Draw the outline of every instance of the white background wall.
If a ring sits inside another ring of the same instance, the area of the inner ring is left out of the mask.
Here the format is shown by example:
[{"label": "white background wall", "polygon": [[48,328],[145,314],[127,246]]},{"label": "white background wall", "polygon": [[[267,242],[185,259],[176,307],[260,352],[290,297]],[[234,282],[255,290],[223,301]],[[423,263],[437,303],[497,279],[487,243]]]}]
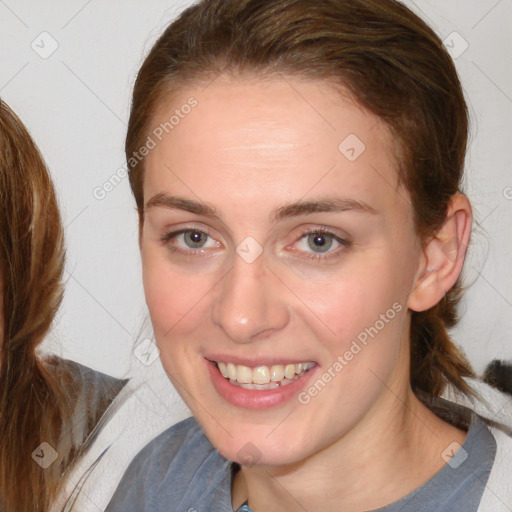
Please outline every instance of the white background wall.
[{"label": "white background wall", "polygon": [[[46,348],[99,370],[118,376],[125,375],[136,361],[131,354],[146,314],[141,285],[136,214],[126,178],[102,199],[96,199],[93,192],[124,166],[123,148],[132,84],[143,57],[162,30],[190,1],[164,0],[46,0],[0,0],[0,95],[24,121],[41,149],[53,176],[60,200],[68,248],[66,297]],[[465,269],[468,282],[474,282],[464,301],[464,318],[454,337],[480,372],[493,357],[512,358],[512,0],[418,0],[406,2],[430,23],[458,56],[456,61],[472,112],[472,141],[467,163],[467,192],[473,203],[476,220],[470,257]],[[59,46],[49,57],[52,46]]]}]

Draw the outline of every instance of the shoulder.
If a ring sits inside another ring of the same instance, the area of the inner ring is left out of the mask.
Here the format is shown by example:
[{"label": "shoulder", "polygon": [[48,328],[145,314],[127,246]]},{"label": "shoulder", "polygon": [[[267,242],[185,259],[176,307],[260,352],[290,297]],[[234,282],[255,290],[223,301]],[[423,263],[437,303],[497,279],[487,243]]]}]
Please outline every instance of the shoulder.
[{"label": "shoulder", "polygon": [[152,511],[169,510],[169,503],[173,504],[171,510],[186,510],[206,499],[212,504],[222,502],[229,498],[230,472],[231,462],[227,461],[211,444],[194,418],[191,417],[169,428],[149,443],[133,460],[123,477],[107,509],[108,512],[121,511]]},{"label": "shoulder", "polygon": [[104,391],[109,394],[116,394],[121,390],[128,380],[114,377],[95,370],[72,360],[64,359],[54,355],[41,359],[45,369],[54,376],[61,378],[66,382],[72,384],[75,394],[84,388],[96,391]]},{"label": "shoulder", "polygon": [[477,512],[510,512],[510,504],[512,504],[512,402],[510,395],[494,388],[486,383],[478,379],[467,379],[468,384],[477,392],[477,398],[471,398],[458,394],[454,389],[448,389],[444,396],[449,400],[451,408],[465,409],[477,414],[487,425],[496,442],[496,451],[492,468]]},{"label": "shoulder", "polygon": [[497,448],[494,463],[479,507],[478,512],[510,512],[509,506],[512,502],[512,437],[501,429],[492,426],[490,429],[496,441]]},{"label": "shoulder", "polygon": [[58,380],[66,391],[67,398],[71,407],[74,411],[72,421],[74,443],[80,444],[84,442],[87,437],[97,425],[98,421],[104,414],[129,380],[121,379],[102,373],[76,362],[55,356],[49,356],[42,360],[45,369],[53,378]]},{"label": "shoulder", "polygon": [[81,364],[75,361],[65,359],[52,355],[42,359],[43,365],[51,374],[71,381],[77,389],[85,387],[97,389],[119,391],[127,381],[127,379],[120,379],[103,373]]},{"label": "shoulder", "polygon": [[[180,474],[195,474],[200,466],[209,458],[221,460],[221,456],[211,444],[194,418],[190,417],[167,429],[145,446],[133,460],[127,472],[150,476],[152,484],[157,486],[170,477],[169,473],[174,472],[177,467]],[[180,475],[172,475],[173,479]]]},{"label": "shoulder", "polygon": [[197,454],[206,455],[210,452],[215,451],[194,418],[190,417],[172,426],[163,432],[145,446],[133,461],[133,466],[163,464],[182,456],[185,451],[188,455]]}]

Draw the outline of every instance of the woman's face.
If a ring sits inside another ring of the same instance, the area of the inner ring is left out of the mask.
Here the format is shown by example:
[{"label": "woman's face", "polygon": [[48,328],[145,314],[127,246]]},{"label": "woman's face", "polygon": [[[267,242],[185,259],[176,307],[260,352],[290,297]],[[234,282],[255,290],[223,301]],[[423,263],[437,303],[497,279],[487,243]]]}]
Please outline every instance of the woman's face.
[{"label": "woman's face", "polygon": [[[153,138],[156,143],[145,159],[144,200],[146,207],[141,243],[145,294],[164,368],[214,445],[228,458],[246,463],[288,464],[320,451],[356,427],[371,435],[372,428],[382,429],[382,420],[401,409],[399,397],[408,392],[408,297],[422,268],[422,252],[414,231],[408,192],[398,186],[392,137],[383,122],[322,83],[289,78],[264,81],[220,76],[206,88],[190,88],[159,109],[152,126],[167,122],[168,135]],[[178,109],[180,120],[169,129],[169,119]],[[194,109],[181,107],[196,102]]]}]

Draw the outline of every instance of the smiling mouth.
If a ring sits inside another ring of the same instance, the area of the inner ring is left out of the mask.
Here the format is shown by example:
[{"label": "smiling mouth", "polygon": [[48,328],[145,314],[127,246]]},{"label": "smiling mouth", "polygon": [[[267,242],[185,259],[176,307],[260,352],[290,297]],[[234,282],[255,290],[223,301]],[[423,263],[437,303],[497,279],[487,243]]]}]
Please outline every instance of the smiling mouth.
[{"label": "smiling mouth", "polygon": [[309,362],[284,364],[268,366],[260,366],[253,368],[242,365],[236,365],[232,363],[216,362],[218,368],[220,372],[231,384],[245,389],[254,390],[269,390],[290,384],[296,380],[304,376],[316,363]]}]

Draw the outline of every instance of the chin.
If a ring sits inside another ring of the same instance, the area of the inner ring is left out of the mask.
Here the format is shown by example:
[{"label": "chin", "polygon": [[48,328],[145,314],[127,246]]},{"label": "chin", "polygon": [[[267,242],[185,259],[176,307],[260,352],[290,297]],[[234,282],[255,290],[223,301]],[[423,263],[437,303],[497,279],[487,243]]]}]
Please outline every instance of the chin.
[{"label": "chin", "polygon": [[227,459],[249,467],[256,465],[281,466],[295,463],[306,457],[311,450],[295,430],[289,427],[278,432],[273,432],[282,419],[271,423],[247,428],[247,424],[231,422],[227,432],[221,427],[216,424],[201,425],[213,446]]}]

